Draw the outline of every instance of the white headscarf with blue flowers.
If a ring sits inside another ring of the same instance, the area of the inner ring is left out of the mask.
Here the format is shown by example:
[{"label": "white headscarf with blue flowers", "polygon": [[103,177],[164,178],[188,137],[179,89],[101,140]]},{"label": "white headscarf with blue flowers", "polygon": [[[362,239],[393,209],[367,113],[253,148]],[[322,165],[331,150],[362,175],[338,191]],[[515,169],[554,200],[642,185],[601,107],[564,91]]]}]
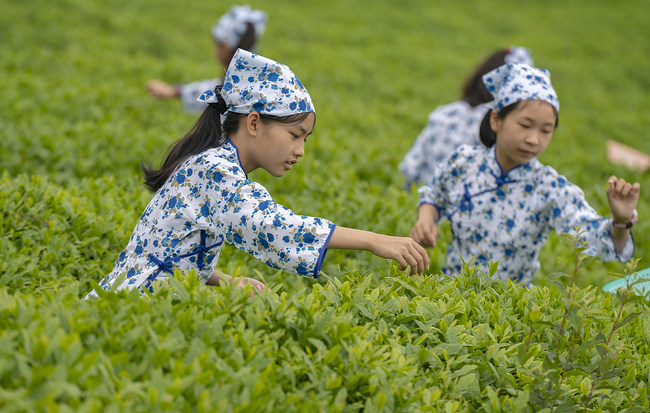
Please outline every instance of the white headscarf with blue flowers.
[{"label": "white headscarf with blue flowers", "polygon": [[530,49],[524,47],[516,46],[511,46],[508,50],[506,55],[504,59],[506,63],[522,63],[530,66],[534,66],[532,55]]},{"label": "white headscarf with blue flowers", "polygon": [[484,84],[494,97],[494,99],[485,105],[494,110],[500,110],[507,106],[523,100],[540,100],[548,102],[559,112],[559,101],[556,93],[551,84],[550,77],[550,73],[545,69],[536,68],[520,63],[508,63],[482,76]]},{"label": "white headscarf with blue flowers", "polygon": [[[259,55],[238,48],[230,63],[220,93],[227,106],[227,111],[243,114],[258,112],[265,115],[280,116],[287,116],[305,112],[315,112],[311,97],[305,88],[288,66]],[[218,98],[214,90],[208,90],[199,97],[198,101],[208,103],[218,103]]]},{"label": "white headscarf with blue flowers", "polygon": [[235,49],[239,44],[243,36],[246,32],[247,27],[247,23],[251,23],[255,30],[255,34],[256,38],[263,34],[266,25],[267,15],[262,11],[252,9],[247,6],[233,6],[227,13],[223,15],[213,27],[211,32],[214,39],[219,42],[226,44],[231,49]]}]

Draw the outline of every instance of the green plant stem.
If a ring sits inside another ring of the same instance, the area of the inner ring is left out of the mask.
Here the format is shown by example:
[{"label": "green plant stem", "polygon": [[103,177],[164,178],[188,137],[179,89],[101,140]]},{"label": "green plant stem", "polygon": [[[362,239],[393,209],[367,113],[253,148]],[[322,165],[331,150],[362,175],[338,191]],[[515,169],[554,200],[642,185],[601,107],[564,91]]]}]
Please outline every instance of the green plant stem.
[{"label": "green plant stem", "polygon": [[[580,265],[579,256],[579,252],[575,252],[574,257],[574,268],[572,273],[572,277],[570,283],[570,288],[567,293],[566,302],[570,300],[572,291],[575,287],[575,281]],[[564,328],[566,321],[568,317],[568,306],[569,305],[565,304],[565,308],[562,320],[560,326],[556,348],[556,354],[560,354],[559,353],[561,342],[561,338],[564,333]],[[548,390],[546,391],[551,392],[552,388],[552,381],[549,381]],[[561,379],[564,374],[564,369],[561,374]],[[555,402],[555,398],[553,404],[553,406]],[[554,409],[552,407],[551,411]]]},{"label": "green plant stem", "polygon": [[[558,383],[556,387],[556,391],[560,389],[564,379],[565,378],[564,373],[567,369],[570,362],[572,358],[573,352],[575,348],[576,344],[574,342],[569,351],[569,354],[567,359],[563,367],[562,373],[560,377],[560,381]],[[554,410],[555,406],[556,398],[554,398],[551,405],[551,409],[550,412],[552,413]]]},{"label": "green plant stem", "polygon": [[[584,410],[582,411],[586,411],[594,391],[597,386],[602,380],[603,375],[600,371],[607,352],[603,352],[601,356],[597,370],[595,374],[596,378],[593,382],[589,392],[585,401]],[[617,315],[608,336],[606,343],[606,347],[609,348],[610,343],[616,328],[616,326],[622,314],[626,302],[625,300],[621,300]]]},{"label": "green plant stem", "polygon": [[[566,296],[567,301],[570,300],[573,291],[575,287],[575,281],[579,268],[579,254],[577,251],[575,254],[575,260],[574,267],[570,284],[570,288],[567,293],[567,298]],[[564,332],[564,328],[566,320],[568,316],[569,311],[568,310],[568,306],[565,305],[564,315],[561,323],[560,328],[557,347],[556,347],[559,351],[560,342],[560,338]]]}]

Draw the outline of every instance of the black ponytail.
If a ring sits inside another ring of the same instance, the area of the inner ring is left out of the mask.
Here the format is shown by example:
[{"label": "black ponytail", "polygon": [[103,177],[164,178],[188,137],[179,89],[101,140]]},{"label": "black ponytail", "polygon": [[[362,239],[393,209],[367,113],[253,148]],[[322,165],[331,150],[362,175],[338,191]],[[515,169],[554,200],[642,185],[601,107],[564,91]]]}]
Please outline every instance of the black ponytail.
[{"label": "black ponytail", "polygon": [[492,129],[490,123],[490,118],[492,110],[488,110],[481,122],[479,130],[479,134],[481,142],[488,148],[492,147],[496,142],[496,133]]},{"label": "black ponytail", "polygon": [[[488,110],[481,123],[479,131],[480,139],[485,146],[489,148],[493,146],[496,142],[497,137],[495,132],[492,129],[490,123],[490,118],[492,110]],[[511,112],[517,107],[520,102],[516,102],[509,105],[496,112],[498,118],[502,120]]]},{"label": "black ponytail", "polygon": [[166,181],[179,164],[191,156],[210,148],[220,147],[225,141],[225,136],[236,132],[241,115],[228,112],[222,129],[220,117],[222,113],[226,113],[226,104],[219,92],[219,87],[216,91],[219,101],[215,103],[210,103],[190,130],[184,137],[171,146],[160,169],[155,169],[149,164],[142,163],[141,167],[144,173],[144,182],[146,187],[153,192],[157,191]]}]

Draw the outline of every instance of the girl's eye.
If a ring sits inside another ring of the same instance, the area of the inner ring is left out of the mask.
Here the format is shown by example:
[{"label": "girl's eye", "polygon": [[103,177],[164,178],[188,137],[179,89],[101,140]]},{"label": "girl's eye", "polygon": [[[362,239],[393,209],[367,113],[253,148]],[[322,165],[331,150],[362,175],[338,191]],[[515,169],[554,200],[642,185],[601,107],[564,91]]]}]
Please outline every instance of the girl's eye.
[{"label": "girl's eye", "polygon": [[299,139],[299,136],[297,134],[291,133],[292,137],[295,139]]},{"label": "girl's eye", "polygon": [[525,129],[529,129],[531,127],[528,125],[524,124],[520,124],[521,127]]}]

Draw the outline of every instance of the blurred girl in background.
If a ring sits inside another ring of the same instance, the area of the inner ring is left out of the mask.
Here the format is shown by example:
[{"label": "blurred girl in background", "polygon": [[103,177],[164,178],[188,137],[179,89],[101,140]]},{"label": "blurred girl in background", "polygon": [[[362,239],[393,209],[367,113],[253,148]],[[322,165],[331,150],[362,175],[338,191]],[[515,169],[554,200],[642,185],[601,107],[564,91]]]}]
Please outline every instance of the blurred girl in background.
[{"label": "blurred girl in background", "polygon": [[[253,10],[248,6],[233,6],[226,14],[221,17],[213,27],[211,32],[215,45],[215,54],[223,69],[222,75],[226,70],[236,50],[241,49],[253,52],[256,50],[259,37],[263,34],[268,16],[263,12],[258,10]],[[203,80],[183,85],[171,85],[160,80],[150,80],[147,84],[147,89],[152,96],[159,98],[180,98],[184,109],[187,113],[201,113],[207,105],[196,100],[206,89],[214,89],[216,85],[221,84],[221,78],[212,78],[214,79]]]},{"label": "blurred girl in background", "polygon": [[418,137],[413,145],[400,164],[399,168],[405,179],[405,189],[409,190],[412,185],[428,184],[432,178],[435,167],[444,160],[459,146],[463,144],[476,145],[480,144],[479,135],[479,126],[485,114],[488,110],[486,103],[492,100],[492,96],[482,82],[482,76],[488,72],[506,63],[523,63],[533,66],[533,61],[529,50],[522,47],[512,47],[499,50],[487,57],[467,80],[463,89],[463,98],[458,101],[439,107],[430,113],[427,124]]}]

